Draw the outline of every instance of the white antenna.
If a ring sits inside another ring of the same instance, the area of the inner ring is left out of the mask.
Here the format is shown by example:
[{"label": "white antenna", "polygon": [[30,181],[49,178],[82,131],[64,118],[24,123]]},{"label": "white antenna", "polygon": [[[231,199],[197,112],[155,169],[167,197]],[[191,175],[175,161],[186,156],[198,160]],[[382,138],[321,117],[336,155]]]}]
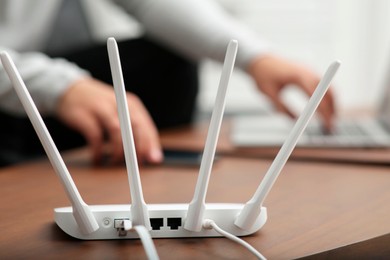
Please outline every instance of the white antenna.
[{"label": "white antenna", "polygon": [[122,72],[118,48],[117,44],[114,38],[109,38],[107,41],[107,45],[111,70],[117,103],[122,137],[123,141],[125,157],[132,201],[131,212],[133,225],[144,225],[149,231],[151,228],[147,206],[144,200],[136,156],[133,134],[131,126],[130,116],[127,103],[125,88]]},{"label": "white antenna", "polygon": [[189,205],[186,220],[185,218],[184,228],[191,231],[200,231],[203,223],[203,215],[205,208],[205,201],[209,179],[213,162],[221,124],[225,105],[225,98],[229,81],[233,70],[238,46],[238,42],[235,40],[231,40],[228,45],[220,81],[211,120],[203,154],[198,178],[193,199]]},{"label": "white antenna", "polygon": [[8,53],[4,52],[0,53],[1,60],[5,69],[28,116],[43,146],[54,169],[62,184],[73,207],[73,215],[82,233],[89,234],[99,229],[99,226],[94,216],[89,207],[82,199],[61,156],[52,139],[23,81],[16,67]]},{"label": "white antenna", "polygon": [[280,150],[252,198],[247,202],[236,219],[234,224],[244,230],[250,229],[260,214],[261,208],[264,201],[293,150],[298,140],[325,94],[330,84],[340,65],[340,61],[335,61],[330,65],[321,81],[319,83],[315,91],[306,106]]}]

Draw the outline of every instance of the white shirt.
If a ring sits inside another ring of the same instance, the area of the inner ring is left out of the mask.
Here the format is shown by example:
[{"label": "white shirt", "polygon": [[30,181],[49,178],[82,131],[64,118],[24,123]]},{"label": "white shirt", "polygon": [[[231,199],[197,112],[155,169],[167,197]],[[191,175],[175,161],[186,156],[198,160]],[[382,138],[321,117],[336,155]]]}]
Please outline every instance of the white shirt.
[{"label": "white shirt", "polygon": [[[219,61],[223,60],[227,44],[230,39],[237,39],[239,43],[239,50],[236,62],[240,68],[245,69],[252,59],[269,50],[268,46],[260,37],[232,18],[215,3],[209,0],[82,0],[82,4],[93,41],[103,43],[109,37],[114,37],[118,40],[129,39],[139,37],[145,34],[170,47],[184,55],[198,61],[204,58],[209,58]],[[72,83],[88,73],[70,62],[60,59],[51,59],[39,52],[45,49],[52,24],[61,5],[61,0],[0,0],[0,50],[7,50],[14,60],[40,112],[46,114],[53,113],[58,99],[61,95]],[[1,65],[0,66],[0,108],[12,113],[25,114],[19,102]]]}]

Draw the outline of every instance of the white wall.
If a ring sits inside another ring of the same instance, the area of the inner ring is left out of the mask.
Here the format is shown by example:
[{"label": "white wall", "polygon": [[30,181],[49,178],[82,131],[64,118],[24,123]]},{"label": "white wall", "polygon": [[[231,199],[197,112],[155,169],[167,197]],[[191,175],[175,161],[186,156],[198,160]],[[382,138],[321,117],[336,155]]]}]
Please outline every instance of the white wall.
[{"label": "white wall", "polygon": [[[335,79],[334,88],[339,109],[346,110],[361,106],[370,107],[375,105],[378,101],[386,63],[390,63],[390,1],[383,0],[258,0],[218,0],[234,15],[271,42],[275,50],[286,57],[309,66],[321,75],[332,60],[337,59],[342,60],[342,66]],[[267,101],[257,92],[251,79],[243,72],[236,70],[231,82],[226,109],[232,111],[260,110],[268,107]],[[211,111],[214,100],[220,72],[220,65],[212,62],[207,62],[202,66],[201,81],[202,89],[199,100],[201,110]],[[299,107],[304,101],[295,94],[291,94],[298,102],[293,105]]]}]

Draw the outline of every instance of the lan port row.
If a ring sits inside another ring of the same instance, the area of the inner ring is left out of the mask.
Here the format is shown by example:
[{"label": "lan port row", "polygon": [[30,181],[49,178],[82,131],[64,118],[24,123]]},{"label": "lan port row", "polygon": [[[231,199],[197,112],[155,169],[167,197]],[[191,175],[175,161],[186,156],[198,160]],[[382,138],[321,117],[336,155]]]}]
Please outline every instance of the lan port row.
[{"label": "lan port row", "polygon": [[[170,227],[171,230],[178,230],[179,227],[182,226],[182,219],[180,218],[167,218],[167,226]],[[162,218],[151,218],[150,221],[152,228],[152,230],[160,230],[160,228],[164,226],[164,219]]]}]

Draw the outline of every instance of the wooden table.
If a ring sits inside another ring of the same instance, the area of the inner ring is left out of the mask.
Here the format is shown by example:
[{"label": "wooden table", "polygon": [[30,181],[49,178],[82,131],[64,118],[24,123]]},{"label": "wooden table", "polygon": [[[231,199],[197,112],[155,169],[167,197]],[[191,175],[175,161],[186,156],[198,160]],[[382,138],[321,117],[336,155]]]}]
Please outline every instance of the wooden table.
[{"label": "wooden table", "polygon": [[[328,250],[382,235],[390,232],[390,168],[385,165],[344,164],[327,162],[293,160],[288,162],[267,199],[265,205],[268,209],[268,221],[262,229],[253,235],[244,238],[269,259],[288,259],[297,258]],[[45,159],[0,170],[0,203],[1,207],[0,222],[0,259],[146,259],[145,253],[139,240],[82,241],[71,238],[62,232],[55,224],[53,218],[53,208],[70,205],[48,161]],[[108,167],[95,167],[89,164],[84,151],[76,151],[65,156],[68,167],[85,201],[89,204],[121,204],[130,202],[130,194],[124,166]],[[270,164],[272,160],[227,156],[222,156],[214,166],[207,197],[207,202],[246,202],[253,193]],[[192,197],[197,176],[199,169],[167,166],[145,166],[140,169],[146,203],[188,203]],[[224,238],[199,238],[195,239],[154,239],[160,259],[253,259],[252,255],[244,248]]]}]

